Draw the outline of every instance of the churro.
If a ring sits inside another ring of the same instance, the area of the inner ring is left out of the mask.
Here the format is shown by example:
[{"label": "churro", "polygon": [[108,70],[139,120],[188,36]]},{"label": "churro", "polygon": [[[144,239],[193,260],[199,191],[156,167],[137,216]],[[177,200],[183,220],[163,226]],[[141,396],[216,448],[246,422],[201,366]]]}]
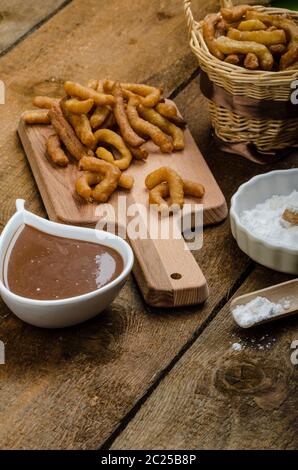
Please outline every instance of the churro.
[{"label": "churro", "polygon": [[94,101],[93,99],[79,100],[75,98],[72,98],[65,101],[65,106],[68,111],[74,114],[78,114],[79,115],[83,114],[87,114],[92,108],[94,105]]},{"label": "churro", "polygon": [[216,26],[220,20],[220,15],[218,14],[209,14],[211,15],[207,15],[202,24],[202,30],[204,39],[211,53],[212,54],[220,60],[224,60],[225,56],[220,50],[217,45],[216,40]]},{"label": "churro", "polygon": [[51,122],[48,110],[34,110],[30,111],[24,111],[21,117],[23,121],[27,124],[50,124]]},{"label": "churro", "polygon": [[53,163],[57,165],[62,167],[66,167],[68,165],[69,161],[68,157],[66,155],[61,146],[61,143],[58,134],[54,134],[50,136],[49,137],[47,141],[46,146],[47,153]]},{"label": "churro", "polygon": [[259,43],[268,46],[279,44],[283,44],[287,41],[285,32],[284,30],[266,31],[240,31],[234,28],[230,28],[227,37],[239,41],[249,41]]},{"label": "churro", "polygon": [[129,100],[127,107],[127,115],[130,123],[133,129],[140,134],[149,136],[156,145],[160,148],[161,152],[165,153],[169,153],[173,151],[173,146],[171,142],[165,133],[156,126],[145,120],[140,117],[136,108],[136,104],[138,103],[131,99]]},{"label": "churro", "polygon": [[225,20],[230,23],[234,23],[235,22],[240,21],[247,12],[253,8],[249,5],[240,5],[230,8],[221,8],[220,12],[224,20]]},{"label": "churro", "polygon": [[251,31],[266,30],[267,28],[267,26],[261,21],[257,19],[253,19],[249,20],[245,20],[239,23],[238,28],[241,31]]},{"label": "churro", "polygon": [[[149,203],[158,205],[161,211],[165,207],[169,207],[165,199],[170,196],[169,186],[167,182],[163,182],[152,188],[149,192]],[[184,195],[193,197],[202,198],[205,193],[205,189],[203,185],[189,180],[183,180],[183,185]]]},{"label": "churro", "polygon": [[[95,186],[102,182],[105,176],[101,173],[88,171],[83,171],[79,177],[76,182],[76,191],[81,197],[87,201],[92,202],[93,198],[92,193],[93,189],[92,186]],[[132,176],[121,174],[121,175],[118,181],[118,187],[122,189],[131,190],[134,184],[134,180]]]},{"label": "churro", "polygon": [[[108,200],[111,195],[116,189],[121,175],[121,171],[114,165],[105,161],[98,159],[94,157],[84,157],[80,160],[79,167],[80,169],[102,174],[104,177],[95,187],[92,191],[92,199],[98,202],[104,203]],[[77,180],[76,188],[77,192],[82,196],[80,185]]]},{"label": "churro", "polygon": [[92,88],[83,86],[77,83],[69,81],[64,82],[64,88],[67,94],[72,97],[77,97],[84,100],[89,99],[93,99],[94,103],[98,105],[114,105],[115,101],[114,97],[111,95],[103,93],[99,93]]},{"label": "churro", "polygon": [[150,190],[161,183],[166,182],[168,183],[169,191],[171,199],[172,204],[182,207],[184,202],[184,198],[183,181],[177,172],[172,169],[168,167],[162,167],[150,173],[146,178],[145,183],[146,187]]},{"label": "churro", "polygon": [[257,55],[262,69],[265,70],[271,70],[273,66],[274,61],[272,55],[268,49],[265,45],[248,41],[239,41],[231,39],[227,37],[222,36],[216,40],[218,46],[221,51],[226,54],[230,54],[239,53],[244,54],[253,53]]},{"label": "churro", "polygon": [[99,129],[94,133],[94,137],[97,144],[102,142],[112,146],[116,148],[119,152],[122,158],[114,161],[114,165],[118,167],[120,170],[124,170],[128,168],[132,160],[132,155],[126,145],[121,136],[114,132],[108,129]]},{"label": "churro", "polygon": [[172,137],[174,150],[180,150],[184,149],[185,145],[184,140],[184,134],[182,130],[177,126],[159,114],[158,112],[151,108],[147,108],[142,105],[138,105],[138,112],[140,113],[141,117],[162,130],[164,132]]},{"label": "churro", "polygon": [[[94,112],[90,118],[90,122],[92,129],[96,130],[96,129],[100,128],[105,121],[107,119],[111,112],[111,108],[108,106],[97,106]],[[103,81],[102,80],[98,81],[97,80],[92,83],[91,84],[96,87],[94,88],[97,92],[104,93]]]},{"label": "churro", "polygon": [[94,154],[91,151],[86,149],[77,137],[73,129],[64,116],[62,110],[59,105],[56,104],[48,111],[51,122],[52,125],[67,149],[72,156],[78,160],[79,160],[84,156]]},{"label": "churro", "polygon": [[34,106],[41,108],[43,108],[50,109],[54,104],[58,104],[60,100],[59,99],[46,96],[37,96],[33,98],[33,102]]},{"label": "churro", "polygon": [[132,128],[128,120],[125,110],[122,89],[119,82],[116,82],[113,88],[113,95],[115,99],[114,114],[122,136],[125,142],[127,142],[130,146],[134,147],[138,147],[145,142]]},{"label": "churro", "polygon": [[259,60],[256,54],[255,54],[251,52],[247,54],[244,61],[244,67],[248,69],[249,70],[257,70],[259,67]]}]

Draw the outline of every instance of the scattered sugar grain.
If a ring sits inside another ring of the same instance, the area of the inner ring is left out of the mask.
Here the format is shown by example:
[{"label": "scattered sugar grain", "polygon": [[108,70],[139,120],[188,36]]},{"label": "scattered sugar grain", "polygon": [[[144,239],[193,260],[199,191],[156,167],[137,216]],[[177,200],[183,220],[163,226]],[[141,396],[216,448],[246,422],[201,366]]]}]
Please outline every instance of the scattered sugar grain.
[{"label": "scattered sugar grain", "polygon": [[241,351],[242,349],[242,345],[239,343],[234,343],[231,345],[231,349],[234,351]]}]

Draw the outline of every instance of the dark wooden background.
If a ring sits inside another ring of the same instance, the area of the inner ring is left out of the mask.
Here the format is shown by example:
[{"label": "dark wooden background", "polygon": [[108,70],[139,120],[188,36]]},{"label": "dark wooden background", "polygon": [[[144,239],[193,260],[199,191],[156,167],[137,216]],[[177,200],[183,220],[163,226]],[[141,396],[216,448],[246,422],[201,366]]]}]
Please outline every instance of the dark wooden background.
[{"label": "dark wooden background", "polygon": [[[6,364],[0,366],[0,449],[94,449],[99,448],[132,449],[295,449],[298,444],[297,424],[298,420],[297,368],[290,362],[291,342],[298,339],[297,317],[244,332],[235,327],[229,313],[229,301],[234,296],[290,279],[291,278],[256,265],[239,250],[231,235],[229,220],[219,225],[205,229],[204,248],[195,255],[209,282],[210,296],[205,305],[168,311],[148,307],[143,301],[132,277],[110,308],[97,318],[75,328],[51,331],[34,328],[16,319],[2,302],[0,312],[0,338],[6,345]],[[71,79],[83,82],[92,77],[109,77],[121,80],[146,82],[164,87],[167,96],[174,98],[228,201],[240,184],[257,174],[269,171],[274,167],[260,167],[237,156],[229,156],[218,151],[212,139],[208,111],[198,85],[200,69],[188,45],[187,30],[181,0],[72,0],[38,0],[32,1],[2,0],[0,4],[0,78],[6,84],[6,104],[0,107],[0,219],[2,228],[15,211],[15,198],[24,198],[28,209],[42,216],[46,214],[16,132],[20,113],[29,108],[34,94],[60,94],[64,80]],[[198,19],[217,8],[217,1],[193,0],[193,12]],[[297,168],[298,157],[293,155],[273,168]],[[232,351],[230,345],[239,341],[243,346],[240,352]]]}]

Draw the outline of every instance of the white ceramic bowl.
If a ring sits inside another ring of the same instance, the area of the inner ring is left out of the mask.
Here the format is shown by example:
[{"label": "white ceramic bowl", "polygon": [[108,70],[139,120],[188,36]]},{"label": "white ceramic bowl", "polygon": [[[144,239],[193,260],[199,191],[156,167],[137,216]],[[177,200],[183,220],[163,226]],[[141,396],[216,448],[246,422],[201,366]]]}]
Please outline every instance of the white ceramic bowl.
[{"label": "white ceramic bowl", "polygon": [[258,204],[263,202],[274,195],[288,195],[294,190],[298,190],[298,169],[275,171],[260,175],[253,178],[245,184],[241,185],[232,198],[231,203],[230,217],[232,233],[238,244],[241,250],[254,260],[259,263],[274,270],[291,274],[298,275],[298,250],[274,245],[257,237],[251,232],[247,230],[240,221],[240,214],[245,210],[249,210],[253,208]]},{"label": "white ceramic bowl", "polygon": [[[66,327],[80,323],[94,317],[106,308],[114,299],[123,285],[133,266],[133,253],[127,242],[117,236],[104,231],[60,224],[49,221],[35,215],[25,210],[23,200],[16,200],[17,211],[9,221],[1,234],[0,243],[0,265],[1,269],[0,280],[0,292],[4,301],[13,313],[21,319],[26,322],[39,327],[52,328]],[[24,224],[28,224],[42,231],[53,235],[97,243],[116,249],[123,258],[124,269],[116,279],[99,289],[80,296],[58,300],[41,301],[22,297],[11,292],[5,285],[5,279],[6,265],[9,257],[8,252],[17,233]]]}]

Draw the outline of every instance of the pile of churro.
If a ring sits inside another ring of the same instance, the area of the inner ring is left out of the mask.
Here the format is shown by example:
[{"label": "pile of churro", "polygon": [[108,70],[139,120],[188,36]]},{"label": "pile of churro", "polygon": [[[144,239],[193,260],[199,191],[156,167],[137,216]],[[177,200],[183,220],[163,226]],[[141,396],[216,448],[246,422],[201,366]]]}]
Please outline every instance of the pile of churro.
[{"label": "pile of churro", "polygon": [[122,83],[106,80],[90,80],[85,86],[71,81],[64,82],[65,98],[55,98],[44,96],[35,96],[33,103],[38,109],[23,113],[22,118],[26,124],[51,124],[55,132],[48,139],[46,144],[47,154],[53,165],[65,167],[73,160],[77,161],[79,173],[75,186],[80,197],[87,201],[106,202],[117,188],[130,190],[134,183],[133,177],[124,173],[135,159],[145,161],[149,153],[143,145],[151,139],[163,153],[170,153],[184,149],[184,130],[186,123],[178,114],[176,107],[163,99],[161,89],[144,84]]},{"label": "pile of churro", "polygon": [[211,14],[206,17],[203,22],[203,37],[211,53],[219,59],[236,66],[240,66],[250,70],[278,71],[291,70],[298,70],[298,26],[291,18],[284,15],[271,15],[254,10],[251,6],[245,5],[242,5],[231,8],[222,8],[218,14]]},{"label": "pile of churro", "polygon": [[[166,212],[172,207],[182,208],[184,204],[184,196],[190,196],[198,198],[202,198],[205,193],[205,189],[202,184],[188,180],[183,179],[176,171],[169,167],[162,167],[157,169],[148,175],[145,180],[145,184],[149,192],[149,204],[156,205],[161,212],[165,211]],[[169,201],[166,200],[170,197]]]}]

